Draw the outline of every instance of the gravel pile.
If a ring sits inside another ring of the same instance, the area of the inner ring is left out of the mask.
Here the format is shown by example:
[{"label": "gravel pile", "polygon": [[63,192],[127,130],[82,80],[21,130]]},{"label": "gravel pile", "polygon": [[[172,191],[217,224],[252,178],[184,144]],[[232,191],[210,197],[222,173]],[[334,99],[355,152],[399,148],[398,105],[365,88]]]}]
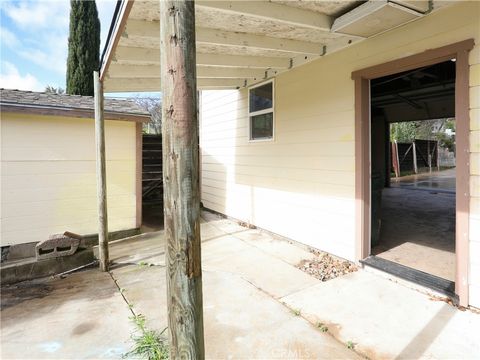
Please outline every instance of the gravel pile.
[{"label": "gravel pile", "polygon": [[313,259],[303,260],[296,267],[322,281],[326,281],[353,272],[357,271],[357,267],[352,262],[337,258],[327,253],[316,250],[311,250],[312,253],[316,255]]}]

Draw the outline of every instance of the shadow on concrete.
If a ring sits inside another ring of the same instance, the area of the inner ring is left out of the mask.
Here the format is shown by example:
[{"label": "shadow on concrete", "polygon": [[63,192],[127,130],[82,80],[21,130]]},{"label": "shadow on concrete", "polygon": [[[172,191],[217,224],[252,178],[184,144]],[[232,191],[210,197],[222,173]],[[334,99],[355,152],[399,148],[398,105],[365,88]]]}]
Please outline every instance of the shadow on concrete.
[{"label": "shadow on concrete", "polygon": [[453,317],[457,310],[446,304],[441,307],[437,313],[411,341],[407,345],[395,359],[416,359],[421,358],[425,352],[440,334],[448,323]]}]

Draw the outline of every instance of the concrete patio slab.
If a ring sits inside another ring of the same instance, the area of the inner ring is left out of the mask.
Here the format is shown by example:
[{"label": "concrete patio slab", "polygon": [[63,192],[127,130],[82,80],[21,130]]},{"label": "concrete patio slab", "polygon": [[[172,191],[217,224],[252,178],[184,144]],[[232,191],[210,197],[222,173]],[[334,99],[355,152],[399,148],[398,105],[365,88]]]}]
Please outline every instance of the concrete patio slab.
[{"label": "concrete patio slab", "polygon": [[1,359],[109,359],[118,359],[131,348],[130,337],[133,327],[129,318],[132,314],[129,310],[109,273],[101,273],[96,269],[72,274],[65,278],[47,279],[30,281],[2,288],[1,331]]},{"label": "concrete patio slab", "polygon": [[317,284],[318,280],[312,277],[282,260],[269,254],[230,235],[227,235],[219,239],[203,243],[203,251],[204,255],[202,256],[203,266],[205,270],[229,272],[238,274],[259,288],[276,298],[279,298],[300,290]]},{"label": "concrete patio slab", "polygon": [[477,338],[480,331],[480,315],[467,311],[463,312],[445,302],[430,298],[426,295],[365,271],[359,271],[317,285],[280,299],[291,307],[300,309],[303,316],[312,322],[321,322],[327,325],[331,333],[342,342],[352,341],[359,352],[371,358],[378,359],[478,359],[480,355],[480,343]]},{"label": "concrete patio slab", "polygon": [[[163,230],[159,232],[151,233],[139,235],[125,239],[111,242],[109,247],[110,259],[117,263],[128,264],[134,264],[145,263],[165,266],[165,240],[163,234]],[[95,256],[98,256],[98,247],[94,247]]]},{"label": "concrete patio slab", "polygon": [[[292,358],[301,359],[354,359],[360,357],[333,338],[322,333],[303,318],[294,314],[286,307],[245,280],[240,275],[226,272],[203,271],[204,321],[206,355],[207,359],[225,359],[229,358],[252,359]],[[127,300],[132,304],[135,313],[145,315],[148,327],[160,331],[167,327],[166,279],[165,268],[156,266],[146,267],[125,266],[112,271]]]},{"label": "concrete patio slab", "polygon": [[[424,294],[362,270],[323,283],[295,268],[296,262],[313,255],[303,248],[263,231],[241,227],[232,221],[210,214],[202,220],[202,247],[205,343],[207,359],[235,358],[262,359],[356,359],[361,354],[373,359],[452,358],[473,359],[480,354],[480,346],[476,337],[480,327],[480,315],[468,311],[462,312],[442,301],[434,301]],[[145,314],[147,327],[161,331],[167,326],[166,270],[163,261],[165,241],[163,231],[111,243],[110,252],[113,263],[110,274],[100,273],[96,268],[69,275],[64,278],[36,280],[2,288],[1,335],[1,357],[7,359],[118,358],[131,349],[130,337],[135,330],[131,318],[132,314]],[[321,322],[330,330],[325,334],[316,326]],[[355,345],[355,352],[347,348],[348,341]]]},{"label": "concrete patio slab", "polygon": [[235,237],[241,239],[250,245],[256,247],[266,253],[289,263],[294,266],[298,265],[303,260],[314,258],[316,256],[304,248],[295,244],[291,241],[279,236],[258,229],[254,229],[234,234]]}]

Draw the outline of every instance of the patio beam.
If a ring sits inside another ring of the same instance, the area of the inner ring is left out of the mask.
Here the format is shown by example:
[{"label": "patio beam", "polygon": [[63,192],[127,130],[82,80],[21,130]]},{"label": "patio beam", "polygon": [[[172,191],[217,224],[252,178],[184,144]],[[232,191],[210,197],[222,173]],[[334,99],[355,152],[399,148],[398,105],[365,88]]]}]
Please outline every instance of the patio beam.
[{"label": "patio beam", "polygon": [[[317,55],[322,53],[323,49],[323,44],[309,42],[297,40],[286,39],[247,33],[232,32],[206,28],[196,28],[196,40],[198,44],[216,45],[240,47],[288,52],[295,53]],[[151,38],[152,47],[156,43],[155,39],[158,39],[158,33],[160,26],[160,21],[132,20],[128,21],[123,36],[132,39],[136,37],[147,38]]]},{"label": "patio beam", "polygon": [[[207,66],[197,66],[197,78],[221,78],[244,79],[246,78],[259,79],[265,78],[266,73],[266,69],[238,68],[217,67]],[[111,64],[109,71],[109,78],[112,79],[119,77],[124,78],[160,78],[160,65],[127,65]]]},{"label": "patio beam", "polygon": [[[157,92],[161,90],[161,83],[160,78],[105,78],[105,84],[104,91],[108,93],[123,92]],[[247,84],[247,79],[209,78],[201,78],[197,80],[197,89],[235,89],[243,87]]]},{"label": "patio beam", "polygon": [[285,5],[270,2],[250,1],[196,1],[196,8],[203,8],[208,11],[214,10],[230,14],[241,15],[254,18],[261,20],[274,22],[293,26],[325,31],[329,32],[333,23],[333,18],[327,15],[312,11],[297,8]]},{"label": "patio beam", "polygon": [[260,68],[288,69],[290,65],[290,58],[273,57],[253,56],[230,55],[216,54],[197,54],[197,65],[206,65],[230,67],[237,67]]},{"label": "patio beam", "polygon": [[197,43],[202,44],[252,48],[264,50],[270,50],[306,54],[322,54],[323,44],[315,43],[297,40],[293,40],[246,33],[229,32],[206,28],[197,28]]},{"label": "patio beam", "polygon": [[[198,65],[230,67],[257,68],[263,69],[267,68],[282,69],[288,69],[290,65],[289,58],[254,56],[230,55],[217,54],[197,53],[196,57]],[[113,64],[119,60],[121,64],[138,65],[160,65],[160,55],[158,49],[139,48],[135,47],[118,46],[116,50]]]},{"label": "patio beam", "polygon": [[164,191],[164,208],[166,251],[168,322],[170,353],[170,359],[197,359],[201,360],[205,359],[203,321],[200,222],[199,157],[198,138],[198,113],[196,79],[195,12],[194,2],[189,0],[160,0],[160,17],[162,26],[160,30],[162,101],[163,173]]}]

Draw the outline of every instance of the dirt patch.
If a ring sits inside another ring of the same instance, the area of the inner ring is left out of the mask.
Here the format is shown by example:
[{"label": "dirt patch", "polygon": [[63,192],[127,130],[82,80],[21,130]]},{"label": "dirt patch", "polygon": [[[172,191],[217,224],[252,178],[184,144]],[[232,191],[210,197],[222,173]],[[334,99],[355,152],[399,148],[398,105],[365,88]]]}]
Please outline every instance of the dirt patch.
[{"label": "dirt patch", "polygon": [[327,281],[343,275],[357,271],[359,269],[354,264],[346,260],[338,258],[327,253],[313,249],[309,251],[316,255],[311,259],[302,260],[297,266],[297,268],[322,281]]},{"label": "dirt patch", "polygon": [[42,298],[46,296],[51,292],[53,288],[43,282],[29,281],[24,282],[13,285],[7,285],[1,287],[1,297],[0,310],[16,305],[25,301],[37,298]]}]

